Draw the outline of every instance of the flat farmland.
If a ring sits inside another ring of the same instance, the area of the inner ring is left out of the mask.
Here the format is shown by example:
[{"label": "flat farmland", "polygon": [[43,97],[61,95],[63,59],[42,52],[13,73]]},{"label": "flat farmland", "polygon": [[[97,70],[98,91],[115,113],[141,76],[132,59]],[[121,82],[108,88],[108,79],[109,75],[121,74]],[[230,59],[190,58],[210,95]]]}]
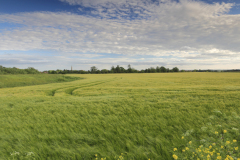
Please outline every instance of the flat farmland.
[{"label": "flat farmland", "polygon": [[[99,159],[103,158],[110,159],[160,160],[173,159],[173,147],[179,148],[184,145],[182,138],[183,134],[191,130],[197,131],[209,122],[209,118],[213,113],[217,111],[229,116],[233,114],[240,115],[240,73],[210,73],[159,73],[137,74],[104,74],[68,75],[68,76],[84,78],[70,82],[56,83],[0,89],[0,159],[86,159]],[[221,125],[226,128],[232,125],[238,126],[239,122],[235,124],[222,120]],[[195,138],[201,137],[202,133],[198,132],[191,136]]]}]

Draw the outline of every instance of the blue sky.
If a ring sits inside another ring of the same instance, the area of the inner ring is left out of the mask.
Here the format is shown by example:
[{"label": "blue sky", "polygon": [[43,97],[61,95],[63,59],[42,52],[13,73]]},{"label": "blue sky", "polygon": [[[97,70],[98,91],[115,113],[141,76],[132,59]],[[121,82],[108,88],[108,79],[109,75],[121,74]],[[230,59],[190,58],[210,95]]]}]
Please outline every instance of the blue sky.
[{"label": "blue sky", "polygon": [[100,69],[109,69],[113,65],[119,65],[126,68],[128,64],[137,69],[143,69],[151,67],[162,66],[170,68],[177,66],[181,69],[240,69],[240,49],[240,0],[96,0],[4,0],[0,0],[0,65],[8,67],[15,67],[22,68],[33,67],[39,70],[62,69],[70,69],[73,65],[73,69],[82,70],[88,70],[92,66],[96,66]]}]

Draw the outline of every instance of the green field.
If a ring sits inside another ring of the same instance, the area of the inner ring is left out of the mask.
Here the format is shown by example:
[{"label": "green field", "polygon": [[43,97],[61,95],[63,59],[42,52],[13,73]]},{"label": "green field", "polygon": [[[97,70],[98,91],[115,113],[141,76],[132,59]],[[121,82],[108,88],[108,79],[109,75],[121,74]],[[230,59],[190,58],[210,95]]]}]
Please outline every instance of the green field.
[{"label": "green field", "polygon": [[237,128],[240,122],[233,119],[227,119],[226,116],[230,117],[234,114],[237,118],[240,113],[240,73],[151,73],[147,74],[111,74],[67,75],[69,76],[85,78],[70,82],[59,83],[9,88],[0,88],[0,159],[34,159],[85,159],[83,160],[105,158],[110,160],[114,159],[155,160],[162,160],[173,159],[173,148],[182,148],[187,142],[183,141],[182,136],[189,132],[195,131],[189,138],[196,138],[196,143],[200,143],[199,139],[203,136],[209,135],[200,132],[203,126],[209,125],[210,117],[216,113],[223,112],[225,117],[217,119],[216,123],[221,124],[222,128],[228,131],[228,138],[237,139],[237,146],[240,142],[239,136],[231,137],[230,130],[233,127]]},{"label": "green field", "polygon": [[82,78],[77,77],[73,77],[61,75],[57,75],[41,74],[21,74],[23,75],[19,74],[17,75],[0,75],[0,88],[15,87],[22,86],[26,86],[35,85],[52,83],[61,82],[67,82],[77,80]]}]

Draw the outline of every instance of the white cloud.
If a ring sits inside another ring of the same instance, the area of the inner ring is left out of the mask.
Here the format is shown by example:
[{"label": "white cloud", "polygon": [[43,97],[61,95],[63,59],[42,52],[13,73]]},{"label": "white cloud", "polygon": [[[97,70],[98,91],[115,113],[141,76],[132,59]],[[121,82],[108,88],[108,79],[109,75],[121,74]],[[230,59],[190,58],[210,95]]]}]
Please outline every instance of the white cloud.
[{"label": "white cloud", "polygon": [[[89,53],[104,53],[123,54],[127,56],[138,55],[169,56],[173,56],[177,59],[182,59],[181,63],[196,60],[207,63],[206,60],[210,63],[213,56],[220,61],[224,58],[226,62],[231,63],[233,56],[235,59],[240,57],[240,40],[238,35],[240,34],[240,15],[231,15],[225,14],[230,10],[233,5],[232,3],[223,3],[207,4],[200,1],[186,0],[182,0],[178,3],[174,1],[168,0],[152,3],[150,1],[122,0],[97,0],[60,0],[73,5],[80,5],[94,8],[94,12],[88,15],[80,15],[69,13],[38,12],[28,13],[6,14],[0,14],[0,22],[19,24],[25,25],[22,27],[17,27],[12,30],[7,30],[0,33],[0,50],[20,50],[24,51],[37,49],[54,50],[58,52],[62,56],[81,55]],[[176,62],[172,59],[166,59],[171,61],[173,65]],[[138,15],[134,20],[130,17],[134,15]],[[104,59],[105,63],[109,60]],[[116,18],[110,19],[112,17]]]},{"label": "white cloud", "polygon": [[131,64],[132,67],[139,70],[149,68],[149,67],[164,66],[168,68],[172,68],[176,66],[182,69],[223,69],[218,66],[224,65],[224,69],[232,69],[236,68],[239,63],[239,59],[233,58],[231,59],[225,58],[224,59],[218,58],[205,59],[193,57],[195,58],[179,59],[174,57],[162,58],[145,58],[131,57],[127,56],[114,58],[99,57],[98,59],[91,59],[84,57],[69,57],[56,55],[54,56],[46,56],[19,54],[4,54],[0,56],[0,64],[6,67],[14,67],[22,68],[33,67],[38,69],[42,71],[45,70],[68,69],[70,69],[72,65],[74,70],[89,70],[91,66],[97,66],[98,69],[110,69],[112,65],[116,66],[118,64],[126,69],[128,64]]}]

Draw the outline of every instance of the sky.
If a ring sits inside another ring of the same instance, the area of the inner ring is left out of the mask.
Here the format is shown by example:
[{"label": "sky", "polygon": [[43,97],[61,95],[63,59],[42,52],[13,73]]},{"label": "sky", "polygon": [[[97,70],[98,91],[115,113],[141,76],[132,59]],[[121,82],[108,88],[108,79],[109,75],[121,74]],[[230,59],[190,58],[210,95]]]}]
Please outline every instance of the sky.
[{"label": "sky", "polygon": [[159,66],[164,66],[168,68],[178,67],[180,69],[240,69],[240,0],[20,0],[0,0],[0,65],[7,67],[11,67],[24,68],[33,67],[41,71],[47,70],[66,69],[70,70],[72,65],[74,70],[89,70],[91,66],[95,66],[99,69],[109,69],[113,66],[119,65],[125,68],[130,64],[134,68],[139,70]]}]

